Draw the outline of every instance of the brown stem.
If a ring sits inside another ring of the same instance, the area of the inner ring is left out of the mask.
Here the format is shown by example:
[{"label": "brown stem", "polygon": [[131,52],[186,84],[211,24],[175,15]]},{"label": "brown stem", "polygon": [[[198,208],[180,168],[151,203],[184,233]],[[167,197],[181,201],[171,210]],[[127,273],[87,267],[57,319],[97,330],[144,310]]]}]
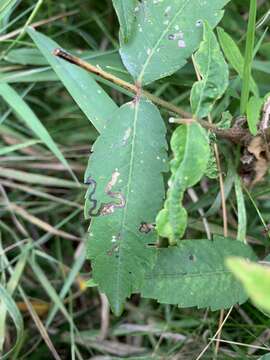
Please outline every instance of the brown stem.
[{"label": "brown stem", "polygon": [[204,128],[211,131],[217,135],[218,137],[229,140],[234,143],[238,144],[243,142],[246,141],[248,135],[249,137],[249,133],[247,130],[243,129],[236,128],[224,129],[218,128],[216,125],[204,120],[200,119],[186,119],[170,118],[169,122],[179,124],[187,124],[193,122],[197,122]]},{"label": "brown stem", "polygon": [[[61,49],[58,48],[53,51],[54,55],[67,61],[80,67],[109,81],[126,89],[136,95],[138,94],[138,88],[139,90],[138,84],[132,84],[117,77],[103,70],[99,66],[95,66]],[[191,114],[172,104],[166,101],[159,98],[145,90],[141,90],[142,95],[146,97],[154,103],[168,110],[185,117],[191,117]]]},{"label": "brown stem", "polygon": [[61,49],[57,48],[53,52],[54,55],[67,61],[84,69],[125,89],[138,96],[139,93],[146,97],[154,103],[168,110],[184,117],[184,119],[177,119],[171,118],[172,122],[181,124],[185,124],[191,121],[197,121],[202,127],[215,133],[218,137],[226,139],[238,144],[244,142],[249,132],[243,129],[236,128],[226,129],[219,129],[216,125],[200,119],[191,119],[192,115],[178,107],[144,90],[137,84],[132,84],[113,75],[105,71],[99,66],[95,66]]}]

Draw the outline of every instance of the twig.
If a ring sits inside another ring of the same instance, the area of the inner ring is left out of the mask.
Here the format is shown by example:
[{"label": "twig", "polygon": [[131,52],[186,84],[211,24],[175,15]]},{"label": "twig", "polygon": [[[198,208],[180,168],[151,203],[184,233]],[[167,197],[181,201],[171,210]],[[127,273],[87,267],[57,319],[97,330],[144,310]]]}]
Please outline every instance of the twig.
[{"label": "twig", "polygon": [[[30,25],[31,27],[36,28],[50,23],[65,17],[71,16],[79,12],[78,10],[75,10],[71,11],[56,15],[47,19],[44,19],[31,24]],[[15,30],[7,34],[0,36],[0,41],[4,41],[14,37],[21,33],[21,31],[25,28],[23,27],[20,28]]]},{"label": "twig", "polygon": [[22,287],[19,287],[20,293],[25,303],[32,318],[40,333],[40,334],[44,341],[47,346],[51,352],[54,359],[57,360],[61,360],[61,359],[54,346],[52,340],[51,340],[45,327],[39,317],[33,306],[26,295],[21,288]]},{"label": "twig", "polygon": [[[211,240],[211,231],[208,222],[207,218],[205,217],[205,213],[203,209],[204,208],[200,208],[202,207],[198,208],[198,211],[202,219],[202,220],[208,240]],[[197,194],[193,188],[189,188],[188,190],[188,194],[192,201],[192,202],[196,204],[199,200]]]},{"label": "twig", "polygon": [[219,327],[217,331],[213,337],[207,345],[202,351],[196,359],[197,360],[201,359],[202,357],[205,353],[209,347],[212,343],[214,341],[216,341],[216,336],[218,336],[218,335],[221,331],[228,318],[230,315],[233,308],[234,307],[231,307],[222,323]]},{"label": "twig", "polygon": [[[232,341],[226,340],[220,340],[220,342],[228,344],[241,346],[250,348],[260,350],[265,350],[269,351],[270,349],[269,347],[263,346],[265,347],[261,346],[257,346],[244,343]],[[212,339],[210,340],[212,341],[216,341],[216,339],[214,338]]]},{"label": "twig", "polygon": [[81,239],[75,236],[61,230],[59,230],[55,228],[49,224],[40,219],[35,216],[32,215],[23,208],[13,203],[10,203],[8,208],[15,213],[31,223],[47,232],[52,234],[58,236],[71,240],[80,241]]},{"label": "twig", "polygon": [[101,325],[100,334],[98,338],[101,341],[105,340],[108,334],[110,321],[110,309],[109,302],[105,294],[100,293],[101,307]]},{"label": "twig", "polygon": [[[221,198],[222,204],[223,224],[223,228],[224,238],[228,237],[228,222],[227,215],[226,198],[225,194],[223,177],[218,147],[216,143],[214,143],[214,149],[216,160],[218,170],[220,187]],[[217,340],[215,348],[214,359],[216,359],[219,350],[220,344],[219,339],[220,341],[221,335],[222,325],[224,317],[224,310],[220,311],[219,323],[218,327],[221,329],[218,333],[217,336]],[[210,114],[208,118],[209,123],[212,124],[212,119]]]},{"label": "twig", "polygon": [[148,92],[149,91],[142,90],[138,84],[132,84],[117,77],[103,70],[99,66],[95,66],[61,49],[58,48],[53,51],[54,55],[65,60],[86,70],[91,73],[98,75],[98,76],[124,88],[132,93],[136,95],[141,90],[141,94],[150,100],[154,103],[168,110],[185,117],[191,117],[191,114],[172,104]]},{"label": "twig", "polygon": [[202,127],[215,133],[218,137],[226,139],[238,144],[245,141],[247,136],[250,133],[246,130],[237,128],[225,129],[219,129],[216,125],[201,119],[193,120],[191,114],[176,106],[144,90],[137,84],[132,84],[117,77],[105,71],[98,66],[95,66],[61,49],[57,48],[53,52],[54,55],[67,61],[84,69],[125,89],[136,95],[140,92],[144,96],[150,100],[154,103],[168,110],[184,117],[184,119],[172,118],[172,117],[168,120],[172,123],[184,124],[189,123],[193,121],[197,121]]},{"label": "twig", "polygon": [[189,124],[193,122],[197,122],[198,123],[204,128],[208,130],[213,132],[215,135],[221,138],[229,140],[234,143],[238,144],[244,142],[250,134],[247,130],[238,128],[223,129],[219,128],[214,124],[201,119],[179,118],[175,118],[171,117],[169,120],[170,123],[183,124]]},{"label": "twig", "polygon": [[[223,225],[223,229],[224,237],[228,237],[228,222],[227,215],[226,200],[224,188],[224,184],[221,165],[220,160],[219,152],[217,144],[215,142],[214,147],[214,151],[218,170],[220,187],[221,199],[222,203]],[[221,336],[222,325],[224,317],[224,310],[220,310],[220,315],[218,329],[220,329],[221,330],[217,332],[217,340],[215,348],[214,358],[215,360],[218,353],[220,344],[219,340]],[[192,55],[192,59],[194,67],[198,81],[202,80],[200,73],[198,70],[196,62],[193,56]],[[208,121],[210,126],[212,126],[212,118],[210,114],[208,116]]]}]

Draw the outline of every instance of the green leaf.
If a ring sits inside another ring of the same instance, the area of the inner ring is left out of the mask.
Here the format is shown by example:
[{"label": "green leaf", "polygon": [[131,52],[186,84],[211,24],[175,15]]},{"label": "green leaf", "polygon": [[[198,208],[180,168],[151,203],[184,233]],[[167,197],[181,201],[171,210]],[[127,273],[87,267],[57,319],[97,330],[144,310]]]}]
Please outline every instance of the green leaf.
[{"label": "green leaf", "polygon": [[268,354],[266,354],[259,358],[258,360],[270,360],[270,353]]},{"label": "green leaf", "polygon": [[114,117],[103,130],[101,136],[94,145],[93,154],[90,159],[85,179],[89,186],[85,210],[86,217],[93,217],[88,245],[88,256],[92,261],[94,280],[108,297],[113,310],[117,315],[121,313],[125,299],[138,290],[142,282],[147,267],[151,266],[153,259],[152,249],[147,248],[147,244],[156,242],[156,236],[154,232],[143,231],[143,224],[154,224],[156,214],[162,206],[164,195],[164,187],[162,174],[167,168],[166,142],[165,137],[166,129],[158,110],[150,101],[136,99],[122,106]]},{"label": "green leaf", "polygon": [[4,83],[0,83],[0,94],[10,107],[27,125],[46,145],[59,160],[69,171],[77,182],[76,177],[74,174],[65,158],[46,129],[28,105],[14,89],[9,85]]},{"label": "green leaf", "polygon": [[[230,35],[225,32],[222,28],[218,27],[217,29],[219,41],[222,49],[229,63],[238,74],[239,75],[241,79],[243,79],[244,73],[244,59],[237,45]],[[255,96],[258,96],[259,92],[258,87],[256,83],[252,77],[251,80],[251,84],[250,82],[251,90]]]},{"label": "green leaf", "polygon": [[172,247],[158,250],[158,256],[153,270],[147,273],[142,292],[143,297],[156,299],[161,303],[176,304],[180,307],[191,307],[196,306],[200,308],[210,307],[213,310],[229,308],[237,303],[241,304],[248,299],[242,287],[225,265],[225,260],[228,256],[235,255],[240,255],[253,260],[255,257],[250,247],[240,242],[224,238],[220,238],[213,241],[205,240],[183,240],[178,242],[178,247]]},{"label": "green leaf", "polygon": [[147,84],[171,74],[175,72],[185,65],[187,60],[198,47],[202,37],[202,29],[203,21],[207,20],[211,27],[215,27],[223,16],[222,9],[230,0],[201,1],[193,0],[156,0],[154,1],[143,1],[138,5],[134,32],[128,43],[121,42],[120,54],[125,65],[136,81],[143,84]]},{"label": "green leaf", "polygon": [[228,67],[221,51],[215,35],[206,21],[204,24],[204,31],[203,40],[198,51],[196,53],[194,57],[195,65],[202,79],[193,85],[191,93],[191,106],[193,115],[197,118],[202,118],[207,116],[211,111],[215,102],[222,96],[228,87],[229,79],[229,74]]},{"label": "green leaf", "polygon": [[126,42],[127,42],[130,38],[135,20],[135,9],[138,4],[137,0],[111,0],[113,1],[113,5],[117,14],[119,20],[120,26],[120,30],[125,43]]},{"label": "green leaf", "polygon": [[[229,269],[231,269],[237,279],[239,279],[243,285],[247,293],[256,306],[263,309],[267,312],[270,312],[270,269],[269,267],[250,262],[245,259],[237,258],[232,258],[227,260],[227,264]],[[243,256],[243,254],[239,254],[239,256]]]},{"label": "green leaf", "polygon": [[178,239],[184,235],[187,224],[187,213],[182,204],[183,196],[186,189],[195,185],[202,177],[206,171],[210,155],[210,147],[206,131],[197,123],[195,122],[188,125],[179,126],[173,134],[171,141],[171,146],[174,156],[170,164],[172,175],[169,181],[169,187],[164,208],[158,215],[156,220],[157,230],[160,236],[168,238],[171,245],[175,245]]},{"label": "green leaf", "polygon": [[111,119],[113,113],[117,110],[117,106],[101,87],[92,79],[91,75],[84,70],[57,57],[52,54],[53,50],[60,47],[57,43],[46,36],[38,32],[31,28],[28,28],[27,32],[45,57],[78,105],[97,130],[100,132],[108,119]]},{"label": "green leaf", "polygon": [[259,122],[260,118],[260,116],[263,104],[263,99],[258,97],[253,96],[253,97],[250,98],[247,107],[247,117],[249,129],[252,135],[255,136],[256,136],[258,131],[257,126]]}]

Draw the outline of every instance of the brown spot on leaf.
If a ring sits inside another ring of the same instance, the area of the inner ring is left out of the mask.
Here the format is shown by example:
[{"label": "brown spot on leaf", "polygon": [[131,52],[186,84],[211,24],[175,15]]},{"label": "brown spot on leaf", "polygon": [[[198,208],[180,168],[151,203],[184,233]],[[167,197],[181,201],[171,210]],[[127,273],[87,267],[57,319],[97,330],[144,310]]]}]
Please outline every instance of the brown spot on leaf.
[{"label": "brown spot on leaf", "polygon": [[196,259],[196,257],[192,254],[189,255],[189,260],[191,261],[195,261]]},{"label": "brown spot on leaf", "polygon": [[145,222],[142,222],[140,225],[139,230],[142,234],[143,233],[147,234],[152,231],[155,227],[153,224],[149,224]]}]

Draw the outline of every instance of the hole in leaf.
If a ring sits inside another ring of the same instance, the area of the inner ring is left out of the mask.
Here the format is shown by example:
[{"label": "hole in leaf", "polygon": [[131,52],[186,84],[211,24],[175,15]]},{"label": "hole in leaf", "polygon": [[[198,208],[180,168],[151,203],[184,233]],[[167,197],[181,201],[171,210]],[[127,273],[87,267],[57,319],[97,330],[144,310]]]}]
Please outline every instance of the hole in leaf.
[{"label": "hole in leaf", "polygon": [[190,254],[189,257],[190,262],[191,261],[195,261],[196,259],[196,257],[194,255]]}]

